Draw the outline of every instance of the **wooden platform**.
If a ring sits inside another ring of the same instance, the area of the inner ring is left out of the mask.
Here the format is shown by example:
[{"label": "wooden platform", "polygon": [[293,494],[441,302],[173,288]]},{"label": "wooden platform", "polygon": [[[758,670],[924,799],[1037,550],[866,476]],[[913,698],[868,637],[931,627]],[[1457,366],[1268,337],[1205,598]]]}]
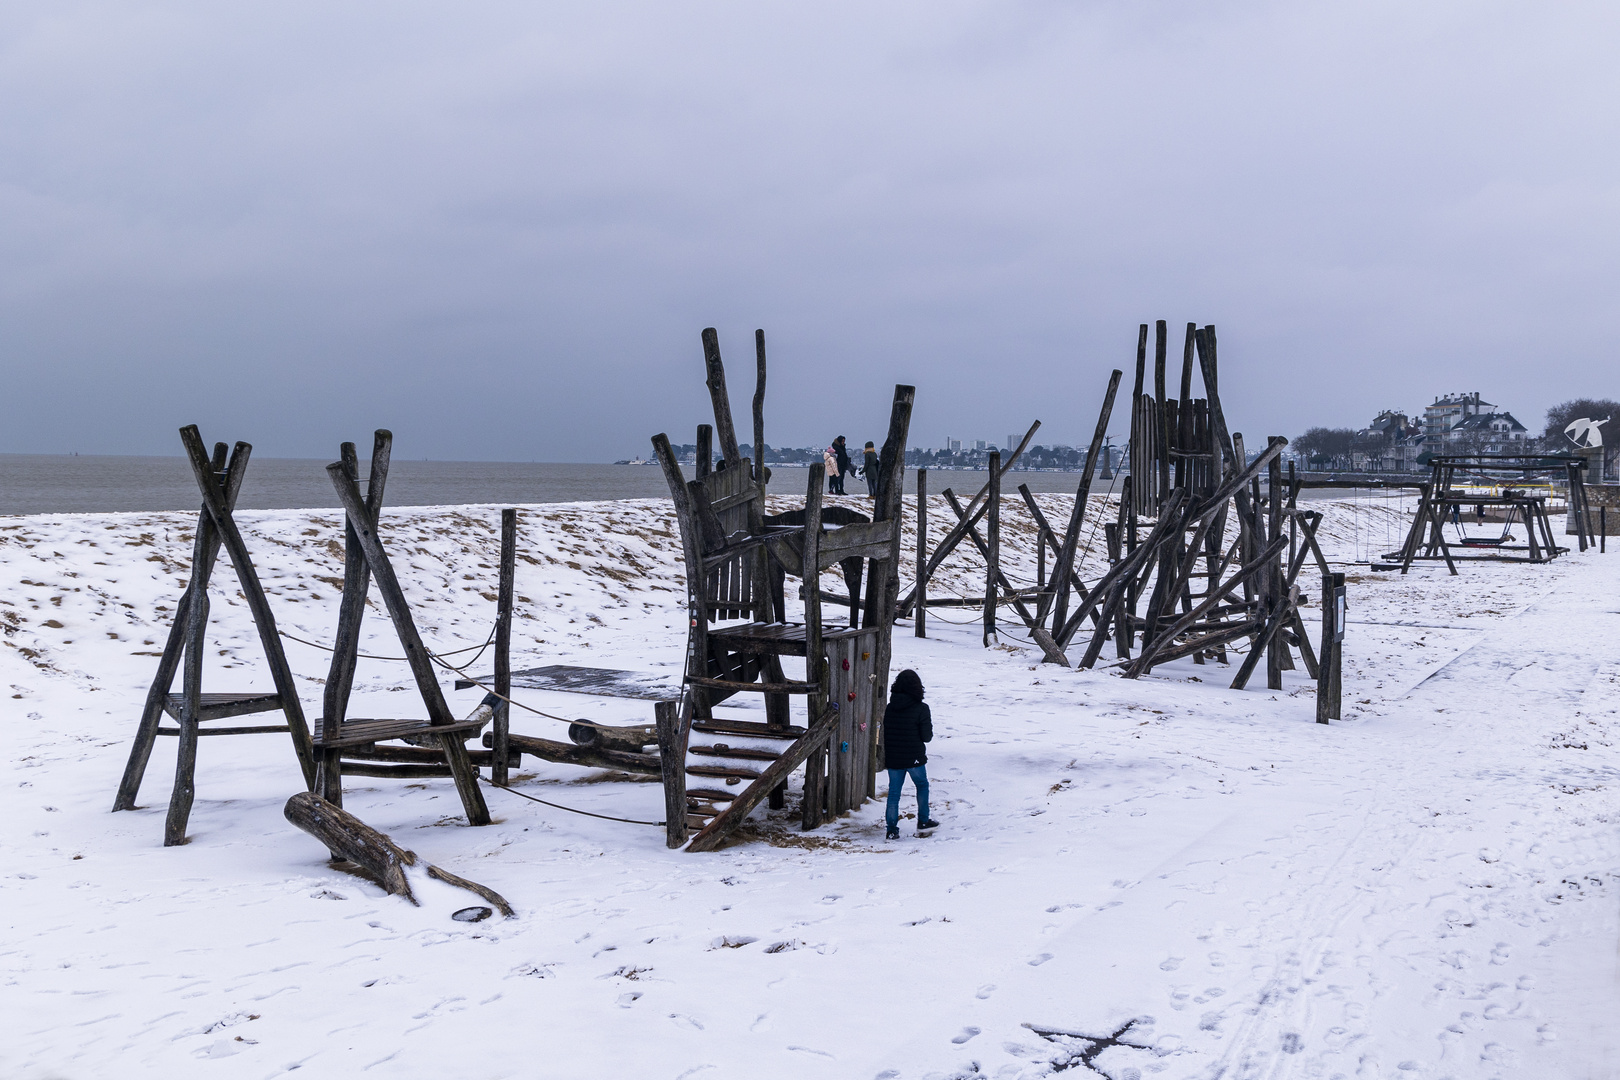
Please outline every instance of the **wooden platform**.
[{"label": "wooden platform", "polygon": [[[274,692],[226,693],[204,693],[199,694],[199,722],[270,711],[281,710],[281,696]],[[164,700],[163,711],[176,720],[180,719],[182,695],[170,692]]]},{"label": "wooden platform", "polygon": [[[680,699],[682,692],[679,675],[564,665],[549,665],[512,672],[510,685],[514,688],[559,691],[597,696],[659,701]],[[460,690],[480,685],[494,685],[494,675],[485,675],[476,680],[460,679],[455,682],[455,689]]]},{"label": "wooden platform", "polygon": [[483,727],[488,721],[465,721],[444,725],[432,725],[427,720],[413,719],[349,719],[342,722],[337,740],[327,741],[322,738],[318,721],[313,744],[318,749],[336,749],[368,745],[376,742],[408,736],[429,735],[434,736],[459,733],[469,736]]}]

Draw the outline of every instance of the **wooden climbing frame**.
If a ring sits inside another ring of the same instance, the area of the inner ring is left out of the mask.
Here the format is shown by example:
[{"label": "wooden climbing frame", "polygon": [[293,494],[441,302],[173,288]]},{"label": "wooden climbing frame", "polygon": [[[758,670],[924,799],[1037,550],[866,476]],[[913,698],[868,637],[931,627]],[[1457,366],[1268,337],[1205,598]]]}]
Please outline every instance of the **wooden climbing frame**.
[{"label": "wooden climbing frame", "polygon": [[[203,501],[194,536],[191,578],[175,609],[174,620],[148,696],[112,810],[132,810],[157,736],[178,737],[176,772],[165,829],[165,846],[185,844],[187,824],[194,798],[198,737],[282,732],[289,734],[307,786],[313,787],[316,772],[306,722],[271,609],[233,515],[251,453],[251,444],[237,442],[228,459],[226,443],[216,443],[211,459],[195,424],[180,429],[181,440]],[[202,680],[210,606],[207,589],[221,546],[225,550],[255,624],[270,670],[275,691],[203,693]],[[275,711],[286,717],[282,725],[217,725],[214,720]],[[173,679],[184,661],[181,694],[172,693]],[[173,729],[160,726],[164,713],[178,721]]]}]

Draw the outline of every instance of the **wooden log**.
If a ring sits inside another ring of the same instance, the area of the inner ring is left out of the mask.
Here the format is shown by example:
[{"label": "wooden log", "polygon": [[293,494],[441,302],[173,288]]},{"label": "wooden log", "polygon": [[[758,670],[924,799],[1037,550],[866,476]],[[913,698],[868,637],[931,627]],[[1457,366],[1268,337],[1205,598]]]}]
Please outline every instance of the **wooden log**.
[{"label": "wooden log", "polygon": [[[283,809],[288,821],[325,844],[329,851],[361,868],[390,894],[402,896],[415,906],[420,906],[404,871],[422,861],[414,852],[401,848],[388,837],[351,814],[310,792],[300,792],[290,798]],[[503,897],[484,886],[425,863],[426,873],[434,878],[470,891],[492,904],[506,917],[513,917],[513,909]]]},{"label": "wooden log", "polygon": [[914,617],[914,637],[926,638],[926,615],[927,601],[925,571],[928,553],[927,546],[927,468],[919,468],[917,472],[916,489],[916,564],[917,600]]},{"label": "wooden log", "polygon": [[660,701],[655,704],[655,726],[659,750],[660,772],[665,800],[666,847],[673,849],[681,847],[688,839],[688,823],[685,811],[688,800],[684,759],[686,739],[682,729],[678,708],[676,702]]},{"label": "wooden log", "polygon": [[1074,564],[1077,554],[1079,536],[1098,457],[1104,450],[1107,430],[1122,374],[1122,370],[1114,369],[1111,373],[1105,397],[1085,460],[1070,517],[1064,533],[1061,548],[1054,565],[1051,586],[1054,591],[1051,626],[1054,637],[1066,622],[1069,590],[1078,579]]},{"label": "wooden log", "polygon": [[494,756],[491,771],[491,781],[502,787],[508,783],[511,681],[510,645],[515,589],[515,567],[517,512],[515,508],[504,508],[501,513],[501,535],[494,666],[495,693],[498,699],[493,707],[492,732]]},{"label": "wooden log", "polygon": [[1157,425],[1153,432],[1156,455],[1155,467],[1157,484],[1154,503],[1155,507],[1166,497],[1170,488],[1170,437],[1168,423],[1166,371],[1167,351],[1167,324],[1165,320],[1157,320],[1155,326],[1155,418]]},{"label": "wooden log", "polygon": [[[1177,425],[1176,442],[1178,449],[1184,452],[1194,452],[1195,421],[1192,394],[1192,373],[1194,357],[1196,324],[1189,322],[1186,331],[1180,380],[1180,392],[1177,407]],[[1176,460],[1175,486],[1198,489],[1198,482],[1195,474],[1196,460],[1179,455]]]},{"label": "wooden log", "polygon": [[[879,456],[880,480],[874,507],[874,523],[893,522],[888,556],[872,569],[868,586],[868,603],[863,624],[878,631],[871,661],[873,692],[869,698],[871,714],[866,721],[864,759],[866,767],[865,798],[876,796],[876,777],[881,757],[881,720],[886,704],[893,651],[892,627],[897,617],[900,591],[900,561],[903,509],[903,480],[910,422],[915,406],[915,386],[897,383],[892,394],[890,421]],[[1033,426],[1024,443],[1033,436]]]},{"label": "wooden log", "polygon": [[[443,764],[443,754],[434,746],[398,745],[383,742],[360,746],[341,747],[340,751],[346,762],[358,760],[420,764],[426,763]],[[469,758],[476,765],[488,765],[493,762],[494,750],[468,750]],[[511,765],[521,765],[521,754],[514,751],[509,754]]]},{"label": "wooden log", "polygon": [[[828,675],[821,629],[821,597],[818,571],[822,533],[822,506],[825,477],[825,467],[812,462],[809,472],[805,509],[805,528],[803,544],[806,647],[806,683],[821,687],[827,686]],[[817,828],[822,819],[822,806],[825,795],[826,753],[824,746],[805,752],[806,767],[800,826],[806,830]],[[819,723],[836,723],[836,714],[827,709],[826,693],[811,692],[807,698],[808,729],[813,731]]]},{"label": "wooden log", "polygon": [[[346,516],[344,578],[331,663],[323,694],[322,741],[334,743],[346,715],[358,658],[359,629],[364,616],[371,574],[353,524]],[[373,519],[380,513],[391,459],[391,433],[381,428],[374,433],[374,444],[369,469],[366,506]],[[335,805],[342,806],[341,759],[336,746],[320,752],[316,792]],[[358,482],[358,459],[354,442],[344,442],[340,448],[340,461],[347,475]]]},{"label": "wooden log", "polygon": [[[660,776],[663,770],[659,756],[627,752],[601,747],[588,747],[513,733],[508,736],[510,749],[550,761],[590,768],[608,769]],[[483,738],[487,747],[492,741],[492,733],[486,732]]]},{"label": "wooden log", "polygon": [[186,843],[186,828],[194,798],[201,681],[210,604],[207,592],[207,579],[200,579],[192,601],[184,654],[182,699],[178,726],[179,734],[174,785],[165,824],[164,846],[177,846]]},{"label": "wooden log", "polygon": [[[703,558],[690,487],[683,477],[679,464],[675,460],[667,435],[662,433],[653,436],[652,443],[669,487],[676,512],[688,579],[688,621],[690,637],[686,676],[706,675],[709,652],[707,639],[708,613],[702,588]],[[682,700],[682,725],[688,727],[695,716],[708,716],[710,711],[706,693],[700,688],[689,688]]]},{"label": "wooden log", "polygon": [[710,476],[713,466],[712,425],[700,424],[696,430],[695,475],[696,480],[702,480]]},{"label": "wooden log", "polygon": [[[1268,467],[1268,495],[1269,509],[1266,537],[1270,542],[1284,537],[1281,529],[1283,500],[1281,465],[1280,458],[1273,458]],[[1282,671],[1292,667],[1281,634],[1274,631],[1270,637],[1265,658],[1268,689],[1281,690],[1283,684]],[[1264,574],[1265,588],[1269,613],[1276,617],[1288,603],[1284,588],[1281,548]]]},{"label": "wooden log", "polygon": [[756,387],[752,402],[753,442],[753,471],[758,491],[761,497],[761,511],[766,487],[764,416],[764,408],[767,374],[767,359],[764,329],[756,329]]},{"label": "wooden log", "polygon": [[1000,568],[1000,452],[993,451],[989,455],[989,471],[990,493],[987,505],[987,535],[984,551],[986,562],[985,600],[983,615],[982,645],[987,648],[997,643],[996,613]]},{"label": "wooden log", "polygon": [[715,433],[718,438],[721,452],[729,467],[735,467],[740,463],[741,457],[726,385],[725,374],[720,352],[716,330],[711,327],[703,330],[701,335],[705,358],[706,384],[710,394],[715,420]]},{"label": "wooden log", "polygon": [[568,730],[569,739],[576,745],[606,749],[612,749],[630,753],[644,753],[644,746],[658,743],[657,723],[619,726],[601,724],[581,719],[570,723]]}]

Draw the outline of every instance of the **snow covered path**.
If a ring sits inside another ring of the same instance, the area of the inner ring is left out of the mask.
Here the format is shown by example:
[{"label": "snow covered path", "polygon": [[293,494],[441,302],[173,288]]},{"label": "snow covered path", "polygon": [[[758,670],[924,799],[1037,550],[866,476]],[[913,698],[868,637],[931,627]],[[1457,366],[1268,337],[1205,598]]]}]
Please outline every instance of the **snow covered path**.
[{"label": "snow covered path", "polygon": [[[0,1007],[10,1019],[0,1075],[34,1078],[107,1076],[804,1077],[1166,1077],[1596,1078],[1620,1075],[1620,814],[1620,557],[1577,554],[1546,567],[1465,567],[1463,577],[1354,575],[1343,723],[1317,726],[1303,673],[1289,673],[1284,692],[1225,690],[1230,670],[1177,662],[1134,684],[1108,671],[1058,672],[1017,644],[984,651],[973,625],[933,619],[928,641],[896,634],[897,662],[922,672],[939,729],[930,762],[938,833],[884,844],[879,803],[810,835],[773,818],[755,840],[707,857],[665,852],[660,831],[566,815],[491,791],[496,826],[465,829],[449,782],[351,781],[349,808],[428,859],[503,892],[520,917],[468,925],[447,919],[467,894],[428,891],[419,910],[326,867],[319,846],[281,820],[280,805],[300,784],[289,750],[274,737],[207,740],[189,846],[160,847],[170,756],[159,746],[137,813],[107,814],[150,667],[155,604],[172,604],[189,529],[180,515],[18,518],[0,537],[12,751],[0,781]],[[540,509],[525,515],[524,636],[536,661],[663,670],[681,662],[679,580],[665,520],[652,504]],[[482,641],[493,514],[462,507],[395,516],[405,586],[440,648]],[[283,624],[322,639],[333,618],[330,514],[260,513],[250,538]],[[525,767],[520,788],[583,809],[657,819],[658,788],[559,766]],[[220,601],[218,686],[262,680],[243,610]],[[644,719],[644,704],[535,693],[537,707],[618,722]],[[395,704],[399,673],[379,664],[358,693]],[[601,570],[616,549],[638,558],[645,578],[626,583]],[[290,654],[318,698],[319,651]],[[375,617],[368,649],[388,651]]]}]

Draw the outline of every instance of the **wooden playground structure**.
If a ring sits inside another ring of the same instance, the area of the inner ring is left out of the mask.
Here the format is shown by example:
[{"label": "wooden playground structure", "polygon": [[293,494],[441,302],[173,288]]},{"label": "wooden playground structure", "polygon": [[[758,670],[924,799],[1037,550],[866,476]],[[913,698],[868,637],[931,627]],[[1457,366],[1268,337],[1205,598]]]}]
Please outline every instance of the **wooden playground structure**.
[{"label": "wooden playground structure", "polygon": [[[966,510],[950,502],[958,522],[926,553],[925,471],[918,474],[918,582],[898,605],[898,615],[916,612],[916,634],[925,632],[928,579],[963,540],[970,539],[985,561],[984,643],[994,643],[1000,608],[1010,607],[1049,663],[1071,666],[1070,647],[1086,642],[1077,666],[1093,668],[1110,642],[1124,677],[1137,678],[1172,660],[1190,657],[1195,664],[1227,661],[1228,646],[1247,640],[1247,652],[1233,676],[1232,689],[1244,688],[1264,660],[1268,688],[1281,688],[1283,671],[1295,668],[1294,653],[1318,685],[1320,721],[1338,717],[1338,644],[1343,638],[1342,576],[1331,571],[1316,539],[1321,513],[1297,507],[1298,484],[1284,478],[1280,455],[1288,440],[1275,436],[1251,460],[1241,434],[1229,432],[1219,394],[1216,328],[1188,323],[1176,397],[1169,394],[1167,323],[1156,323],[1151,387],[1147,384],[1149,325],[1140,325],[1130,411],[1129,466],[1114,520],[1101,523],[1109,567],[1090,583],[1082,579],[1078,545],[1122,372],[1115,370],[1110,378],[1068,522],[1059,535],[1025,487],[1019,493],[1038,530],[1036,588],[1014,588],[999,564],[999,531],[1002,478],[1021,454],[1035,427],[1005,462],[992,453],[989,482]],[[1303,616],[1298,578],[1309,557],[1323,575],[1325,657],[1313,648]],[[1195,374],[1204,392],[1195,398]]]},{"label": "wooden playground structure", "polygon": [[[686,476],[664,433],[651,440],[670,492],[687,584],[685,659],[679,682],[658,675],[555,664],[511,669],[517,510],[502,510],[492,674],[474,678],[425,646],[380,532],[393,436],[377,431],[363,489],[354,443],[325,469],[344,511],[344,578],[319,717],[307,722],[268,601],[233,515],[252,447],[207,449],[195,426],[180,433],[202,500],[187,583],[142,712],[113,809],[132,810],[157,737],[176,736],[179,749],[163,842],[185,843],[201,736],[286,733],[308,789],[287,815],[348,859],[374,858],[379,877],[399,877],[410,853],[380,848],[342,808],[344,776],[453,779],[469,825],[491,821],[480,784],[505,788],[522,756],[659,777],[666,803],[662,826],[668,847],[707,852],[726,842],[762,803],[782,810],[796,785],[799,823],[808,831],[875,796],[895,623],[911,616],[916,635],[926,636],[928,607],[969,601],[983,608],[983,644],[996,644],[1000,627],[1020,624],[1050,664],[1091,668],[1105,661],[1132,679],[1178,659],[1198,665],[1235,662],[1231,687],[1243,689],[1264,665],[1267,688],[1282,688],[1284,672],[1301,665],[1317,683],[1317,720],[1337,718],[1346,576],[1332,570],[1316,538],[1323,514],[1298,504],[1302,490],[1359,483],[1299,480],[1280,461],[1287,440],[1274,436],[1253,456],[1225,419],[1215,327],[1188,324],[1176,392],[1171,390],[1167,323],[1139,327],[1127,459],[1117,501],[1098,514],[1090,497],[1124,372],[1111,372],[1067,522],[1050,523],[1026,485],[1017,490],[1036,532],[1036,583],[1017,587],[1000,565],[1003,482],[1041,425],[1037,420],[1006,456],[992,452],[988,480],[967,504],[945,490],[953,522],[929,548],[926,469],[917,471],[917,566],[909,591],[900,584],[904,462],[916,390],[895,386],[869,514],[826,503],[823,466],[812,465],[803,501],[767,506],[770,471],[741,453],[716,331],[701,335],[713,423],[697,425],[697,467]],[[1419,491],[1419,506],[1402,547],[1378,567],[1406,571],[1420,560],[1503,559],[1545,562],[1565,552],[1553,538],[1543,493],[1526,488],[1527,477],[1563,478],[1574,522],[1588,521],[1581,459],[1567,454],[1436,457],[1428,481],[1393,482]],[[226,551],[270,668],[273,691],[204,693],[202,683],[212,569]],[[417,718],[350,717],[362,622],[373,588],[404,654],[418,696]],[[650,724],[569,723],[567,742],[512,731],[512,718],[515,687],[643,699],[654,706]],[[930,578],[964,542],[984,560],[983,598],[929,597]],[[487,693],[466,718],[452,714],[439,682],[441,668]],[[751,445],[764,447],[766,339],[757,331]],[[1300,576],[1308,564],[1320,572],[1321,630],[1307,627]],[[1504,523],[1499,537],[1444,536],[1488,512]],[[1107,564],[1088,573],[1084,556],[1100,531]],[[281,723],[223,724],[219,720],[279,712]],[[846,593],[823,591],[822,574],[839,571]],[[1484,475],[1500,486],[1487,494],[1468,484]]]},{"label": "wooden playground structure", "polygon": [[[686,565],[688,628],[684,685],[679,710],[664,710],[659,731],[668,846],[712,851],[763,801],[784,807],[788,777],[804,765],[800,819],[807,830],[875,796],[882,710],[886,702],[899,557],[902,472],[915,389],[896,386],[870,521],[856,512],[823,506],[824,468],[812,465],[803,508],[773,515],[766,513],[768,470],[740,454],[716,331],[702,333],[714,425],[699,425],[696,476],[686,480],[664,433],[651,440],[673,500]],[[841,568],[849,589],[846,625],[827,624],[819,575],[835,567]],[[756,333],[756,388],[753,400],[753,447],[763,447],[766,356],[763,330]],[[761,695],[764,722],[716,717],[713,707],[738,695]],[[785,580],[790,575],[803,581],[802,619],[788,622]],[[792,680],[784,672],[782,658],[803,659],[804,677]],[[709,468],[711,439],[717,434],[722,458],[718,469]],[[804,699],[803,725],[792,724],[792,698]]]},{"label": "wooden playground structure", "polygon": [[[1421,500],[1402,548],[1384,555],[1386,562],[1373,565],[1375,569],[1408,572],[1416,561],[1444,561],[1452,575],[1457,575],[1457,561],[1474,561],[1546,563],[1570,551],[1555,541],[1547,508],[1548,492],[1527,486],[1534,477],[1561,478],[1566,483],[1569,517],[1574,523],[1579,550],[1586,551],[1590,545],[1591,514],[1584,483],[1585,457],[1566,454],[1470,454],[1437,456],[1430,460],[1430,479],[1419,486]],[[1477,527],[1491,520],[1502,526],[1496,534],[1466,531],[1471,524]],[[1516,523],[1524,528],[1524,541],[1520,544],[1511,531]],[[1492,489],[1482,492],[1471,488],[1475,481],[1490,483]],[[1448,524],[1454,530],[1455,539],[1449,542],[1445,535]],[[1504,477],[1518,477],[1518,487]]]}]

